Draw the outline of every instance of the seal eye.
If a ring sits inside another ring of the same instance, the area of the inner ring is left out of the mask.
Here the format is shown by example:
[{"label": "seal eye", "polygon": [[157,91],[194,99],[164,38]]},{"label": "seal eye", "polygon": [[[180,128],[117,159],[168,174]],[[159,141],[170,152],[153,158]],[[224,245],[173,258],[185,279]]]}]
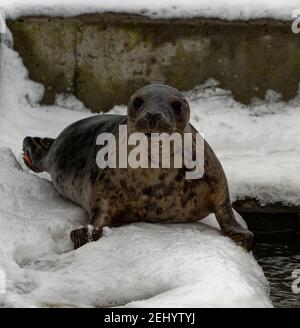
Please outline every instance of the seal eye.
[{"label": "seal eye", "polygon": [[144,102],[141,98],[138,97],[134,99],[133,104],[134,109],[136,110],[140,109],[140,108]]},{"label": "seal eye", "polygon": [[172,107],[176,115],[177,115],[181,114],[182,110],[182,103],[179,101],[173,101],[171,104]]}]

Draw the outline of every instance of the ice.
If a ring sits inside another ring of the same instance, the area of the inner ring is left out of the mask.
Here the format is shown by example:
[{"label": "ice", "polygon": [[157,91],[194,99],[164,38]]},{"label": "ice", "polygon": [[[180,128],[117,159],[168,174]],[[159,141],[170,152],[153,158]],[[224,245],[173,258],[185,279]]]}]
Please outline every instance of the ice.
[{"label": "ice", "polygon": [[292,11],[300,7],[299,0],[269,0],[265,1],[257,0],[184,0],[154,0],[150,1],[146,0],[132,0],[128,1],[118,0],[103,1],[95,0],[65,0],[63,3],[59,0],[49,0],[45,1],[35,0],[0,0],[0,5],[6,12],[9,18],[17,18],[21,16],[32,15],[44,15],[69,17],[84,14],[109,12],[128,13],[143,15],[152,18],[189,18],[193,17],[212,18],[216,18],[228,20],[242,20],[270,18],[285,20],[292,20]]},{"label": "ice", "polygon": [[[18,54],[5,45],[1,47],[0,97],[0,163],[0,267],[7,275],[6,292],[0,296],[0,305],[13,307],[80,306],[110,306],[241,307],[272,307],[268,294],[268,284],[260,267],[253,256],[234,244],[230,239],[221,235],[213,214],[202,223],[175,225],[166,225],[139,223],[116,228],[106,228],[100,241],[89,243],[74,251],[69,236],[71,230],[86,223],[86,215],[82,209],[58,195],[47,176],[31,174],[20,161],[22,139],[27,135],[55,137],[67,124],[92,114],[80,106],[79,110],[70,110],[75,98],[63,96],[63,109],[61,99],[53,106],[39,106],[43,91],[42,86],[29,80],[27,72]],[[234,128],[235,124],[254,124],[251,119],[260,120],[251,116],[248,109],[234,102],[227,92],[225,96],[205,97],[206,92],[212,92],[213,86],[189,95],[193,112],[193,121],[199,120],[199,128],[204,119],[213,127],[222,128],[217,131],[209,128],[206,133],[225,165],[235,164],[235,171],[240,168],[240,155],[233,152],[239,141],[241,150],[246,143],[251,144],[247,137],[252,137],[242,128]],[[243,134],[231,145],[227,142],[234,139],[233,129]],[[212,108],[215,104],[219,105],[220,116]],[[293,111],[283,108],[289,118]],[[124,113],[124,106],[113,109]],[[197,105],[201,110],[201,115],[195,113]],[[279,122],[285,122],[283,113]],[[228,146],[232,152],[225,153]]]}]

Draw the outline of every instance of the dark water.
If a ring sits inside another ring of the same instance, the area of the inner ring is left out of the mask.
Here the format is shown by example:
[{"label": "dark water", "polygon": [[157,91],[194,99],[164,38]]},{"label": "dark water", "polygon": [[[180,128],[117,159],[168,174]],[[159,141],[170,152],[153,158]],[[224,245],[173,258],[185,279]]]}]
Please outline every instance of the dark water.
[{"label": "dark water", "polygon": [[295,280],[292,276],[292,272],[297,269],[300,270],[300,236],[293,234],[281,234],[269,236],[265,234],[256,234],[256,240],[254,245],[253,254],[263,268],[265,275],[269,282],[271,290],[270,295],[272,302],[275,307],[291,307],[300,308],[300,294],[294,294],[291,287],[294,280]]}]

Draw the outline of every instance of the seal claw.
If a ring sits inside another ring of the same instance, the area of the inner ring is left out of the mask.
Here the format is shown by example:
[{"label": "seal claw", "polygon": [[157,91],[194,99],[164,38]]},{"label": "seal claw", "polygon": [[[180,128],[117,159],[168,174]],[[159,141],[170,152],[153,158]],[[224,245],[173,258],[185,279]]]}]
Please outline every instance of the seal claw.
[{"label": "seal claw", "polygon": [[74,230],[70,232],[70,237],[74,245],[74,249],[76,249],[80,247],[89,242],[96,241],[101,237],[102,233],[102,229],[97,228],[93,228],[90,224],[86,227],[82,227]]},{"label": "seal claw", "polygon": [[253,242],[253,233],[247,230],[243,231],[230,231],[225,233],[225,236],[227,236],[232,239],[235,243],[243,248],[248,252],[251,250]]}]

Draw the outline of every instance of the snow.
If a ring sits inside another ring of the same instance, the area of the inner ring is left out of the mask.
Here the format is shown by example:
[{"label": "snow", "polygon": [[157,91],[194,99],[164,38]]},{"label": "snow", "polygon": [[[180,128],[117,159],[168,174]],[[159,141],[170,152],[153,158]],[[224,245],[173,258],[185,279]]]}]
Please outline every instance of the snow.
[{"label": "snow", "polygon": [[[256,262],[253,256],[234,244],[230,239],[221,235],[213,214],[200,223],[179,225],[166,225],[139,223],[116,228],[106,228],[103,236],[99,241],[90,243],[74,251],[69,236],[71,230],[86,223],[86,216],[83,210],[74,204],[62,198],[54,189],[46,174],[36,175],[26,170],[20,158],[22,139],[27,135],[55,137],[67,124],[92,114],[73,96],[61,95],[57,97],[55,106],[44,106],[38,105],[44,91],[42,86],[29,80],[21,59],[15,51],[3,44],[1,50],[0,85],[0,235],[0,268],[6,272],[6,293],[0,295],[0,306],[9,307],[121,306],[144,307],[150,306],[199,307],[272,307],[268,294],[268,283],[261,268]],[[118,107],[113,111],[124,111],[124,107]],[[203,100],[195,99],[194,106]],[[242,218],[237,215],[240,221],[244,224]],[[11,43],[7,37],[6,44]]]},{"label": "snow", "polygon": [[267,284],[262,271],[252,256],[243,251],[227,238],[220,235],[219,231],[204,224],[164,225],[140,223],[112,229],[106,228],[103,237],[97,242],[90,243],[74,251],[68,236],[70,230],[84,222],[84,214],[81,209],[58,196],[49,182],[22,170],[11,151],[2,147],[0,151],[0,158],[2,165],[0,173],[1,217],[0,231],[1,235],[0,246],[1,253],[0,267],[5,270],[7,277],[7,292],[0,299],[2,306],[26,307],[33,306],[117,306],[123,305],[141,307],[153,306],[196,307],[267,307],[272,306],[267,296]]},{"label": "snow", "polygon": [[1,214],[0,267],[4,268],[7,276],[7,292],[0,300],[3,306],[115,306],[130,303],[126,306],[211,306],[215,307],[248,306],[266,307],[271,305],[267,295],[267,287],[264,275],[252,256],[243,251],[227,238],[221,236],[217,230],[203,224],[196,224],[179,226],[173,225],[135,224],[113,229],[106,228],[104,235],[100,241],[87,244],[74,252],[68,235],[70,230],[84,222],[84,214],[82,210],[58,196],[49,182],[22,170],[17,163],[11,151],[7,148],[0,148],[2,168],[0,174]]},{"label": "snow", "polygon": [[232,200],[242,199],[248,196],[257,198],[261,204],[279,202],[292,205],[300,205],[300,119],[300,94],[294,99],[288,102],[279,101],[281,96],[270,90],[266,94],[265,102],[253,99],[251,106],[246,106],[234,101],[231,92],[220,89],[213,81],[208,81],[207,84],[187,94],[191,104],[192,116],[191,120],[199,130],[204,132],[206,139],[216,152],[225,170],[228,179]]},{"label": "snow", "polygon": [[57,0],[49,0],[45,1],[37,0],[0,0],[0,5],[6,12],[9,18],[17,18],[21,16],[32,15],[40,15],[61,16],[68,17],[82,14],[112,12],[140,14],[152,18],[190,18],[195,17],[212,18],[216,18],[228,20],[243,20],[267,18],[271,18],[283,20],[292,20],[292,11],[300,7],[299,0],[267,0],[263,1],[259,0],[183,0],[154,0],[150,1],[146,0],[132,0],[128,1],[120,0],[101,1],[97,0],[67,0],[63,1]]}]

